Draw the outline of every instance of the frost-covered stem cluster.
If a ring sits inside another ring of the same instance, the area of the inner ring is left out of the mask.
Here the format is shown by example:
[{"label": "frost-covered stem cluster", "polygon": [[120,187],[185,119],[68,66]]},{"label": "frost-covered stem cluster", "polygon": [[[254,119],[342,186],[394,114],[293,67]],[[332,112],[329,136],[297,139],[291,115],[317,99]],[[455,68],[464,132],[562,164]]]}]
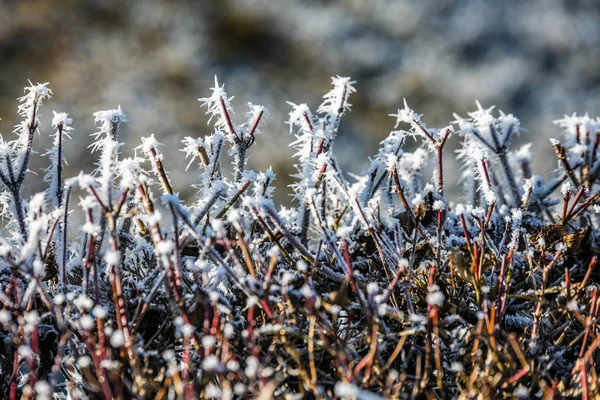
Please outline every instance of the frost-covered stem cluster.
[{"label": "frost-covered stem cluster", "polygon": [[412,134],[420,136],[426,141],[428,149],[436,154],[437,162],[437,189],[439,194],[443,199],[444,195],[443,162],[443,149],[446,142],[454,130],[451,126],[446,127],[440,130],[428,130],[426,126],[421,119],[422,115],[418,114],[408,107],[406,100],[404,102],[404,109],[398,110],[398,114],[390,114],[390,116],[396,117],[396,127],[402,122],[409,124],[412,129]]},{"label": "frost-covered stem cluster", "polygon": [[[215,118],[214,126],[217,132],[224,135],[232,145],[232,152],[234,155],[234,160],[235,182],[239,182],[242,178],[245,168],[247,150],[255,143],[255,135],[259,133],[258,128],[263,116],[267,112],[264,107],[255,105],[248,103],[250,110],[247,116],[247,123],[240,125],[236,125],[231,118],[232,108],[231,101],[234,97],[229,97],[225,91],[223,86],[220,87],[216,76],[212,95],[207,98],[201,98],[199,99],[207,109],[207,113],[211,116],[209,121]],[[202,147],[198,147],[200,152]]]},{"label": "frost-covered stem cluster", "polygon": [[127,117],[119,107],[116,109],[107,110],[94,113],[95,122],[100,124],[100,130],[94,134],[96,140],[92,146],[92,152],[99,150],[101,151],[100,160],[100,164],[95,172],[98,174],[101,185],[101,192],[102,200],[106,203],[107,207],[112,207],[113,200],[112,196],[115,165],[118,159],[119,137],[118,133],[120,124],[127,121]]},{"label": "frost-covered stem cluster", "polygon": [[[547,182],[533,171],[529,144],[514,150],[509,143],[520,126],[516,117],[481,107],[440,130],[426,127],[423,117],[405,105],[394,115],[396,124],[362,174],[352,176],[341,169],[333,149],[355,91],[352,79],[338,76],[314,113],[307,104],[293,104],[289,117],[296,163],[291,204],[284,207],[273,200],[275,172],[253,170],[246,160],[267,110],[250,103],[245,123],[234,123],[232,99],[216,81],[210,97],[201,99],[215,125],[211,134],[182,140],[197,194],[192,200],[181,199],[175,190],[186,184],[168,171],[156,136],[144,137],[133,158],[120,155],[119,128],[128,119],[120,108],[94,113],[99,128],[92,151],[101,150],[97,169],[92,173],[63,179],[64,141],[73,123],[66,113],[54,113],[54,140],[45,177],[48,188],[8,210],[7,235],[0,235],[0,339],[5,346],[0,358],[0,392],[9,399],[43,397],[52,393],[58,398],[263,398],[313,395],[318,398],[351,397],[374,399],[411,397],[518,398],[546,396],[597,396],[599,384],[596,374],[600,331],[596,243],[599,239],[600,192],[598,188],[600,121],[575,115],[555,122],[564,130],[562,139],[553,142],[560,166]],[[51,93],[44,84],[28,88],[20,109],[24,119],[15,142],[0,142],[0,172],[5,198],[21,197],[21,169],[32,151],[29,139],[39,126],[37,107]],[[464,163],[463,181],[469,190],[455,198],[445,179],[444,147],[453,139],[454,126],[464,141],[457,158]],[[77,195],[84,223],[68,223],[73,207]],[[409,137],[419,139],[411,151],[404,144]],[[232,161],[233,173],[221,166]]]},{"label": "frost-covered stem cluster", "polygon": [[[502,172],[503,180],[499,174],[492,174],[492,179],[497,180],[499,187],[495,191],[502,194],[500,187],[506,188],[510,194],[510,198],[505,195],[496,200],[502,203],[508,202],[512,207],[522,207],[522,185],[518,184],[518,179],[529,179],[531,174],[530,165],[531,154],[528,145],[524,146],[517,152],[511,150],[511,143],[514,136],[519,134],[520,122],[511,114],[506,114],[500,111],[498,117],[493,116],[492,112],[494,108],[485,109],[477,102],[478,110],[469,114],[470,118],[466,120],[455,114],[460,129],[459,133],[465,138],[464,146],[460,156],[466,160],[470,160],[473,156],[488,159],[499,167]],[[520,165],[522,170],[515,170],[514,165]],[[470,167],[466,166],[465,172]]]},{"label": "frost-covered stem cluster", "polygon": [[14,215],[23,241],[28,240],[27,224],[25,218],[26,212],[24,208],[21,192],[27,172],[33,144],[34,134],[39,131],[39,109],[44,99],[51,97],[52,91],[47,87],[48,83],[29,86],[25,88],[26,94],[19,99],[19,115],[24,119],[14,128],[18,138],[11,142],[6,142],[0,137],[0,155],[3,159],[0,163],[0,179],[11,196],[12,206],[11,211]]}]

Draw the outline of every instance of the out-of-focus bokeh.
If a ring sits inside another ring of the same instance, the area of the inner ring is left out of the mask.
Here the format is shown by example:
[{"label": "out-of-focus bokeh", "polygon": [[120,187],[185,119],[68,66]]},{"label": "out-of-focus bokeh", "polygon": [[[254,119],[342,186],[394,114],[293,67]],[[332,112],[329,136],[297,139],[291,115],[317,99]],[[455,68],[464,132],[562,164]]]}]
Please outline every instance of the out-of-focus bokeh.
[{"label": "out-of-focus bokeh", "polygon": [[[68,112],[74,119],[73,140],[67,144],[68,175],[93,168],[87,148],[95,131],[92,112],[121,105],[131,120],[121,131],[126,153],[131,154],[140,137],[154,133],[165,146],[165,162],[174,177],[174,187],[185,196],[193,193],[194,173],[181,174],[186,164],[180,141],[184,136],[200,136],[211,132],[197,98],[209,95],[216,74],[232,96],[240,123],[249,101],[267,106],[272,114],[250,155],[250,167],[263,170],[272,165],[278,176],[279,196],[286,194],[287,175],[294,172],[289,162],[291,137],[284,121],[289,110],[286,100],[318,107],[333,75],[351,76],[358,81],[352,114],[343,120],[335,151],[343,166],[359,173],[395,123],[388,115],[400,108],[404,97],[431,127],[447,125],[454,112],[464,115],[475,108],[475,99],[518,116],[529,131],[522,141],[535,141],[536,162],[546,168],[553,163],[547,138],[560,135],[550,121],[572,112],[597,114],[600,104],[600,7],[598,1],[554,0],[507,1],[371,0],[206,0],[202,1],[146,0],[131,1],[85,0],[0,0],[0,131],[7,140],[18,119],[15,100],[29,79],[33,82],[50,82],[55,98],[46,102],[42,111],[42,135],[34,145],[39,153],[51,145],[49,135],[52,110]],[[45,161],[38,158],[31,168],[39,171]],[[42,187],[30,184],[29,191]]]}]

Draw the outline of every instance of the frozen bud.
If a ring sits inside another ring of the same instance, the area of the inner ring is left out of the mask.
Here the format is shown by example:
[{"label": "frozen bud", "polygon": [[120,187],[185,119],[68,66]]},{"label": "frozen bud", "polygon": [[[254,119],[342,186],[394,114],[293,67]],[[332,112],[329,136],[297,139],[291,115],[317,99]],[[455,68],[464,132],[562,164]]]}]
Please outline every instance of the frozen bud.
[{"label": "frozen bud", "polygon": [[426,322],[427,321],[427,317],[424,316],[419,314],[411,314],[409,318],[412,323],[418,324],[422,324]]},{"label": "frozen bud", "polygon": [[375,282],[370,282],[367,286],[367,292],[371,295],[377,294],[379,290],[379,287],[377,283]]},{"label": "frozen bud", "polygon": [[211,222],[211,226],[215,231],[216,232],[223,232],[225,228],[224,222],[222,220],[218,219],[213,219]]},{"label": "frozen bud", "polygon": [[38,276],[42,275],[42,274],[44,270],[44,265],[42,261],[38,259],[35,259],[33,262],[33,267],[34,275]]},{"label": "frozen bud", "polygon": [[445,210],[446,206],[444,202],[441,200],[436,200],[433,204],[432,208],[436,211],[441,211]]},{"label": "frozen bud", "polygon": [[561,186],[561,192],[563,195],[564,196],[570,195],[573,191],[573,187],[570,181],[566,180]]},{"label": "frozen bud", "polygon": [[79,320],[81,327],[86,330],[90,330],[93,329],[94,325],[94,321],[90,316],[86,314],[87,315],[83,315]]},{"label": "frozen bud", "polygon": [[[158,147],[163,145],[157,141],[153,132],[150,137],[141,137],[142,144],[133,150],[141,150],[145,155],[149,157],[153,151],[157,152]],[[160,154],[156,154],[159,159],[163,159]]]},{"label": "frozen bud", "polygon": [[566,252],[568,248],[566,244],[564,242],[560,242],[555,245],[555,250],[562,253]]},{"label": "frozen bud", "polygon": [[346,382],[337,382],[334,388],[334,393],[341,398],[354,398],[358,397],[359,393],[358,388],[354,384]]},{"label": "frozen bud", "polygon": [[11,250],[11,246],[10,246],[6,244],[2,244],[1,246],[0,244],[0,257],[6,257],[10,254]]},{"label": "frozen bud", "polygon": [[183,335],[188,338],[192,336],[195,330],[195,328],[193,325],[189,324],[184,324],[181,328]]},{"label": "frozen bud", "polygon": [[429,305],[434,305],[439,307],[443,305],[445,299],[445,295],[440,291],[435,291],[431,293],[430,293],[426,296],[426,300]]},{"label": "frozen bud", "polygon": [[[87,210],[91,210],[96,205],[96,201],[93,196],[87,196],[80,199],[79,205],[82,209]],[[85,225],[81,228],[85,229]]]},{"label": "frozen bud", "polygon": [[174,246],[172,242],[167,240],[161,240],[157,245],[156,249],[158,253],[162,255],[166,255],[170,254],[173,250]]},{"label": "frozen bud", "polygon": [[111,266],[115,266],[119,264],[120,260],[120,252],[118,251],[107,251],[105,255],[105,260],[107,264]]},{"label": "frozen bud", "polygon": [[343,239],[347,240],[350,236],[352,232],[352,228],[349,226],[341,226],[337,231],[337,235],[342,239]]},{"label": "frozen bud", "polygon": [[216,343],[216,339],[215,337],[210,335],[207,335],[202,337],[202,346],[209,349],[213,347]]},{"label": "frozen bud", "polygon": [[83,232],[94,237],[99,235],[101,231],[101,227],[98,225],[94,224],[90,222],[85,222],[87,223],[83,224],[81,228]]},{"label": "frozen bud", "polygon": [[208,269],[209,269],[210,265],[206,260],[197,260],[195,263],[195,264],[199,271],[204,271]]},{"label": "frozen bud", "polygon": [[239,396],[241,396],[246,392],[246,388],[244,384],[240,382],[239,382],[234,385],[234,393]]},{"label": "frozen bud", "polygon": [[6,325],[9,324],[12,318],[12,317],[9,311],[5,310],[0,310],[0,324]]},{"label": "frozen bud", "polygon": [[309,107],[305,104],[299,104],[299,105],[289,102],[287,103],[292,106],[292,110],[289,114],[289,118],[288,123],[290,127],[290,133],[292,133],[293,127],[296,126],[300,127],[304,131],[311,131],[310,124],[307,120],[310,121],[312,120],[312,116]]},{"label": "frozen bud", "polygon": [[246,301],[246,307],[249,308],[253,307],[259,303],[259,298],[256,296],[252,295],[248,297]]},{"label": "frozen bud", "polygon": [[305,284],[305,285],[302,286],[301,290],[300,290],[302,295],[306,298],[312,297],[314,294],[314,292],[310,286]]},{"label": "frozen bud", "polygon": [[[93,185],[96,179],[90,175],[80,172],[78,176],[66,180],[65,182],[67,186],[73,186],[77,185],[83,189],[87,189]],[[92,201],[90,208],[95,205],[95,201]]]},{"label": "frozen bud", "polygon": [[232,324],[226,324],[224,329],[224,333],[225,337],[230,338],[232,338],[233,337],[235,332],[234,327]]},{"label": "frozen bud", "polygon": [[74,302],[75,305],[81,310],[88,310],[92,308],[94,304],[92,300],[90,298],[83,294],[82,294],[76,298]]},{"label": "frozen bud", "polygon": [[52,397],[52,391],[50,386],[46,381],[42,381],[42,380],[35,383],[34,388],[36,395],[36,400],[50,400]]},{"label": "frozen bud", "polygon": [[403,269],[405,269],[409,267],[410,263],[408,259],[404,258],[402,258],[399,262],[398,268]]},{"label": "frozen bud", "polygon": [[458,362],[452,362],[450,366],[450,371],[455,372],[462,372],[464,369],[463,364],[462,364]]},{"label": "frozen bud", "polygon": [[392,153],[388,153],[387,155],[386,153],[386,161],[385,159],[386,166],[388,171],[393,171],[396,167],[398,163],[398,157],[396,154]]},{"label": "frozen bud", "polygon": [[44,194],[45,193],[42,192],[35,194],[30,200],[28,205],[30,210],[42,210],[44,207]]},{"label": "frozen bud", "polygon": [[55,295],[53,300],[55,305],[59,305],[59,306],[63,304],[65,300],[65,298],[63,294],[59,294]]},{"label": "frozen bud", "polygon": [[227,221],[230,223],[234,224],[238,230],[241,228],[240,221],[242,221],[242,216],[239,211],[238,209],[232,209],[228,212],[227,217]]},{"label": "frozen bud", "polygon": [[220,364],[219,359],[214,355],[210,355],[204,359],[202,363],[202,367],[204,371],[208,371],[208,372],[217,370],[219,368]]},{"label": "frozen bud", "polygon": [[317,111],[327,113],[332,115],[341,114],[351,109],[351,105],[348,101],[350,94],[357,92],[353,85],[357,82],[348,77],[343,77],[337,76],[332,78],[332,83],[333,89],[324,96],[324,100]]},{"label": "frozen bud", "polygon": [[390,116],[396,117],[396,127],[400,122],[409,123],[420,122],[421,115],[416,113],[415,111],[408,107],[406,99],[404,99],[404,109],[398,109],[398,114],[390,114]]},{"label": "frozen bud", "polygon": [[573,312],[575,312],[579,310],[579,306],[576,300],[572,300],[567,303],[567,307],[568,311]]},{"label": "frozen bud", "polygon": [[164,360],[168,362],[172,361],[175,357],[175,352],[172,350],[167,350],[162,352],[162,356]]},{"label": "frozen bud", "polygon": [[17,350],[19,355],[20,355],[25,358],[28,358],[32,356],[33,354],[33,352],[30,346],[26,345],[20,345]]},{"label": "frozen bud", "polygon": [[94,315],[98,318],[103,319],[106,317],[107,313],[106,309],[99,305],[98,305],[94,307],[93,311]]},{"label": "frozen bud", "polygon": [[112,347],[117,348],[122,347],[125,343],[125,339],[123,334],[121,330],[116,330],[112,335],[110,339],[110,343]]},{"label": "frozen bud", "polygon": [[91,358],[87,356],[83,356],[78,358],[77,363],[80,368],[86,368],[90,366],[92,362]]},{"label": "frozen bud", "polygon": [[299,260],[296,264],[297,269],[301,272],[305,272],[306,271],[308,266],[306,262],[303,260]]},{"label": "frozen bud", "polygon": [[293,281],[295,275],[289,272],[285,272],[282,277],[281,283],[285,286],[285,285],[289,285],[290,282]]},{"label": "frozen bud", "polygon": [[32,311],[25,313],[24,317],[25,323],[25,327],[24,325],[25,332],[29,333],[31,332],[38,326],[39,322],[39,315],[37,311],[36,310],[32,310]]},{"label": "frozen bud", "polygon": [[155,210],[154,213],[148,216],[148,223],[151,225],[157,224],[161,221],[162,217],[162,214],[157,210]]},{"label": "frozen bud", "polygon": [[238,371],[240,366],[238,361],[235,360],[231,360],[227,362],[227,369],[234,372]]},{"label": "frozen bud", "polygon": [[212,383],[209,383],[205,388],[205,394],[206,398],[222,398],[223,393],[220,387],[219,387]]},{"label": "frozen bud", "polygon": [[256,377],[259,363],[258,362],[257,358],[253,356],[249,356],[251,357],[246,358],[246,366],[245,371],[244,371],[246,376],[251,379],[255,377]]},{"label": "frozen bud", "polygon": [[530,391],[525,386],[521,385],[520,385],[514,390],[514,394],[517,399],[526,399],[530,398]]},{"label": "frozen bud", "polygon": [[280,252],[278,247],[276,246],[272,246],[267,252],[267,256],[271,258],[276,257],[278,257]]},{"label": "frozen bud", "polygon": [[128,121],[127,115],[124,113],[119,105],[117,109],[113,109],[98,111],[93,114],[95,118],[95,122],[100,123],[101,125],[102,132],[109,132],[113,125]]},{"label": "frozen bud", "polygon": [[115,371],[119,369],[121,365],[122,364],[118,361],[114,360],[104,359],[100,364],[101,367],[106,369],[109,370],[113,370]]},{"label": "frozen bud", "polygon": [[218,302],[220,297],[219,293],[218,292],[213,290],[209,292],[209,298],[211,302],[213,304]]},{"label": "frozen bud", "polygon": [[416,194],[412,201],[412,203],[413,205],[418,207],[418,206],[422,205],[424,200],[423,201],[423,196],[420,194]]}]

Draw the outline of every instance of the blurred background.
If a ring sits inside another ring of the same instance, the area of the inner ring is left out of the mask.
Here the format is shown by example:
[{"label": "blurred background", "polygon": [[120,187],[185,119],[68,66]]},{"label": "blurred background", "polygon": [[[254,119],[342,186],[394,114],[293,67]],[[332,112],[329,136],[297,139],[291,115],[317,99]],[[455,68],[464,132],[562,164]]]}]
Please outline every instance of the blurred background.
[{"label": "blurred background", "polygon": [[[209,96],[215,73],[234,98],[235,120],[242,123],[247,101],[264,105],[272,112],[248,160],[251,168],[263,170],[272,165],[278,176],[278,197],[285,200],[292,169],[289,128],[284,123],[290,108],[284,101],[305,102],[316,109],[329,86],[331,75],[352,76],[359,92],[352,97],[353,112],[343,120],[335,151],[339,160],[350,172],[361,172],[395,123],[388,115],[400,108],[404,97],[430,127],[443,127],[453,120],[452,112],[463,115],[475,109],[475,100],[516,115],[528,131],[519,140],[535,142],[537,168],[551,168],[555,163],[547,138],[560,135],[550,121],[575,112],[597,115],[600,104],[600,2],[571,0],[453,1],[427,0],[205,0],[191,1],[161,0],[116,1],[104,0],[0,0],[0,131],[8,140],[18,119],[15,98],[21,95],[27,82],[49,82],[55,96],[42,109],[42,137],[36,138],[35,149],[42,154],[50,144],[52,110],[68,112],[74,119],[73,140],[66,144],[67,176],[93,169],[93,157],[88,156],[89,135],[95,131],[92,112],[122,106],[131,121],[121,129],[127,155],[139,144],[139,137],[155,133],[164,146],[165,162],[174,178],[175,189],[188,198],[196,178],[193,169],[182,175],[186,164],[180,140],[185,136],[203,136],[212,132],[198,98]],[[36,172],[45,166],[46,160],[37,157],[31,169]],[[28,185],[28,193],[42,189],[33,179]]]}]

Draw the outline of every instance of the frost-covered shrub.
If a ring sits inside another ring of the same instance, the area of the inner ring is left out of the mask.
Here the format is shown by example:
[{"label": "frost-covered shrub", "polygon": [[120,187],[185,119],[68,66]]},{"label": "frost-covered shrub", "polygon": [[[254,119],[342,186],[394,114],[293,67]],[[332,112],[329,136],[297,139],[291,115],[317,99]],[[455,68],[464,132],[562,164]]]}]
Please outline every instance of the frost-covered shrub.
[{"label": "frost-covered shrub", "polygon": [[[44,176],[49,188],[25,201],[22,194],[36,132],[40,131],[39,107],[53,94],[46,84],[31,85],[20,101],[16,140],[0,142],[0,178],[4,203],[5,232],[0,238],[0,385],[4,397],[47,398],[147,398],[354,397],[368,399],[416,397],[502,398],[507,397],[599,396],[596,369],[600,339],[596,243],[599,232],[600,120],[577,115],[556,121],[564,136],[550,143],[558,157],[558,168],[545,178],[532,172],[532,146],[512,149],[511,139],[521,131],[517,117],[482,107],[440,129],[427,128],[422,117],[406,104],[395,115],[396,125],[363,175],[349,176],[340,169],[333,148],[355,87],[349,78],[337,77],[315,113],[307,104],[291,104],[289,123],[297,154],[292,207],[277,206],[272,199],[275,172],[249,170],[246,154],[263,139],[259,134],[268,110],[250,103],[245,118],[234,119],[231,98],[216,80],[211,96],[201,99],[215,131],[204,138],[185,137],[182,149],[196,178],[197,199],[186,205],[178,198],[178,176],[168,171],[155,134],[142,139],[134,157],[122,158],[119,128],[129,120],[120,107],[93,114],[99,127],[92,150],[99,160],[93,173],[63,179],[64,143],[74,124],[66,113],[53,113],[54,147],[47,152],[49,164]],[[447,199],[444,176],[452,173],[442,164],[445,145],[456,136],[462,138],[463,195],[459,203]],[[403,148],[408,137],[421,143],[413,152]],[[76,224],[73,212],[83,215],[84,222]],[[223,165],[231,159],[232,175]]]}]

